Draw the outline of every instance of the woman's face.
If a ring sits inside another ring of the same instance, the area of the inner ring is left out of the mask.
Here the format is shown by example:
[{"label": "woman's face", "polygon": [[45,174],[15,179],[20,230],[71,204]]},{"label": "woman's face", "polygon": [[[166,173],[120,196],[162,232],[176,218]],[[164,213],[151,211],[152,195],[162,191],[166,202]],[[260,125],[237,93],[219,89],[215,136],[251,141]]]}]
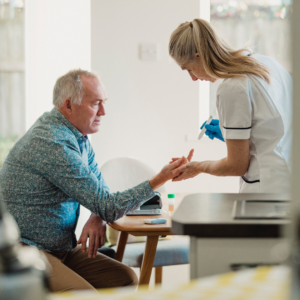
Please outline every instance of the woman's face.
[{"label": "woman's face", "polygon": [[198,79],[202,81],[209,81],[213,83],[213,82],[217,81],[217,78],[212,77],[206,73],[202,62],[199,56],[199,54],[196,54],[196,59],[192,62],[182,64],[178,62],[177,62],[179,66],[180,66],[182,70],[187,70],[189,74],[193,81],[197,81]]}]

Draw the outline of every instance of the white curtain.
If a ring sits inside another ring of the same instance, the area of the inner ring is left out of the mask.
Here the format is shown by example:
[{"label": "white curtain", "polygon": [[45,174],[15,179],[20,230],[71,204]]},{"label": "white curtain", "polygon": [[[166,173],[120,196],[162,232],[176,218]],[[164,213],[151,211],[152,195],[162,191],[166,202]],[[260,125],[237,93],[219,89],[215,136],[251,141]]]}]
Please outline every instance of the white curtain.
[{"label": "white curtain", "polygon": [[[249,7],[248,11],[239,13],[236,13],[234,17],[219,17],[215,15],[211,15],[211,22],[224,39],[225,39],[236,49],[244,47],[248,41],[249,42],[249,46],[254,52],[272,57],[276,59],[280,63],[290,72],[292,71],[291,60],[291,48],[290,15],[286,15],[285,18],[255,17],[259,12],[260,7]],[[222,80],[218,80],[217,82],[210,85],[210,114],[217,118],[216,109],[216,92],[218,87]],[[263,6],[262,9],[266,9]]]},{"label": "white curtain", "polygon": [[17,135],[19,137],[25,133],[25,93],[24,88],[25,84],[24,63],[24,8],[12,6],[11,2],[3,3],[0,6],[0,136],[2,139]]}]

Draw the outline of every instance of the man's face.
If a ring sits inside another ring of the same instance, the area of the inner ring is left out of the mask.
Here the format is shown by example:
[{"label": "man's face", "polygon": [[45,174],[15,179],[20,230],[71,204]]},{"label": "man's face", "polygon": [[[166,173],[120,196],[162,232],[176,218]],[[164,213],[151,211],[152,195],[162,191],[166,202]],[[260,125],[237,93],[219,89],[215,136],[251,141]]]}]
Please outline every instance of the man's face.
[{"label": "man's face", "polygon": [[84,94],[80,105],[71,105],[71,113],[69,116],[69,120],[84,136],[88,134],[92,134],[98,132],[100,127],[101,117],[105,115],[105,111],[104,104],[107,99],[106,91],[104,85],[96,78],[89,78],[83,76],[82,79],[83,86],[83,90]]}]

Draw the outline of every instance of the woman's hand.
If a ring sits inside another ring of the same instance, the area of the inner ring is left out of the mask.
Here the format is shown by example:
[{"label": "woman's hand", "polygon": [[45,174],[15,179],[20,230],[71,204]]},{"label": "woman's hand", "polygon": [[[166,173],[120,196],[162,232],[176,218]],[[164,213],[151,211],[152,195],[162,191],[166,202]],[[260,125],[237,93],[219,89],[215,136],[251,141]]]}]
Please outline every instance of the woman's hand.
[{"label": "woman's hand", "polygon": [[206,125],[206,120],[200,128],[201,130],[205,125],[206,130],[205,134],[211,139],[214,140],[212,139],[216,138],[224,142],[224,138],[223,138],[221,130],[219,126],[219,120],[217,119],[212,119],[210,123],[211,124]]},{"label": "woman's hand", "polygon": [[179,167],[181,166],[183,161],[187,161],[188,160],[184,157],[181,158],[176,160],[163,167],[163,168],[156,176],[149,180],[149,182],[153,190],[155,190],[161,186],[166,182],[171,179],[180,175]]},{"label": "woman's hand", "polygon": [[180,173],[180,175],[176,177],[173,178],[172,181],[181,181],[187,179],[192,178],[196,176],[202,172],[200,167],[200,163],[198,162],[187,162],[186,164],[182,165],[178,168],[178,170]]}]

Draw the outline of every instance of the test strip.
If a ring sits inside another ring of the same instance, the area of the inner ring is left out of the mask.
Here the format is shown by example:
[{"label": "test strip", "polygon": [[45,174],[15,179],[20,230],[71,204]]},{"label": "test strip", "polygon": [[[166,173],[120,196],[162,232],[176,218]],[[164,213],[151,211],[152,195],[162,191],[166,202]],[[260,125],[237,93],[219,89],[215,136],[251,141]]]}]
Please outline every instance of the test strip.
[{"label": "test strip", "polygon": [[209,125],[213,117],[211,116],[210,116],[206,123],[203,127],[198,136],[198,140],[200,140],[202,138],[206,131],[205,125]]}]

